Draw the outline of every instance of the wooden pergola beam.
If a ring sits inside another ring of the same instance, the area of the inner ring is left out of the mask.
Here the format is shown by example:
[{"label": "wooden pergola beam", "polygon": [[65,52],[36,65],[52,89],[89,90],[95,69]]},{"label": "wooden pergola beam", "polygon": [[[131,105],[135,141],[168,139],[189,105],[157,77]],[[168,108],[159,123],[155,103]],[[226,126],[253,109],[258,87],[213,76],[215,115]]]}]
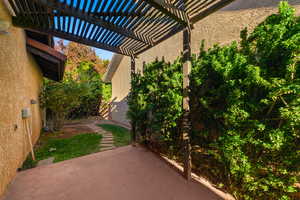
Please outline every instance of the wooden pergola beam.
[{"label": "wooden pergola beam", "polygon": [[197,15],[192,17],[190,21],[193,24],[199,21],[213,13],[226,6],[235,1],[236,0],[225,0],[221,1],[215,4],[202,12],[201,12]]},{"label": "wooden pergola beam", "polygon": [[39,49],[60,60],[63,62],[65,62],[67,58],[64,54],[61,53],[50,47],[49,46],[35,40],[28,38],[26,38],[26,44],[35,48]]},{"label": "wooden pergola beam", "polygon": [[112,52],[116,52],[116,53],[128,56],[131,56],[132,54],[125,51],[121,49],[114,47],[108,45],[104,43],[97,42],[84,39],[81,37],[71,35],[66,33],[54,31],[46,31],[44,32],[54,36],[67,39],[68,40],[75,42],[84,44],[90,46],[91,46],[102,49],[107,50]]},{"label": "wooden pergola beam", "polygon": [[66,4],[67,3],[62,3],[58,1],[52,0],[32,0],[39,4],[43,5],[44,7],[54,9],[71,16],[73,16],[90,23],[97,25],[114,32],[144,43],[151,46],[152,42],[152,40],[151,39],[144,36],[138,34],[125,28],[123,28],[107,22],[90,14],[84,13],[77,9]]},{"label": "wooden pergola beam", "polygon": [[55,32],[55,36],[59,35],[63,38],[93,46],[125,55],[137,55],[165,40],[186,28],[191,29],[193,24],[214,12],[233,2],[235,0],[142,0],[124,1],[118,0],[114,1],[108,0],[90,0],[90,3],[86,0],[69,1],[63,0],[6,0],[15,12],[17,19],[24,22],[22,28],[29,28],[43,31],[50,34]]},{"label": "wooden pergola beam", "polygon": [[27,27],[26,29],[31,31],[54,36],[62,38],[75,42],[84,44],[90,46],[103,49],[106,50],[117,53],[123,55],[130,56],[134,53],[124,51],[124,50],[98,42],[91,41],[86,39],[84,39],[81,37],[80,37],[66,33],[53,30],[43,30],[41,29],[37,30],[37,28],[32,29]]},{"label": "wooden pergola beam", "polygon": [[[181,13],[184,17],[184,18],[181,17],[177,15],[173,7],[167,5],[163,5],[165,4],[160,2],[163,1],[164,3],[164,0],[143,0],[146,2],[156,9],[158,10],[167,16],[171,18],[184,26],[189,27],[190,27],[190,23],[189,23],[187,14],[183,11],[177,9],[176,11]],[[172,11],[169,11],[170,10]]]},{"label": "wooden pergola beam", "polygon": [[[123,12],[125,13],[111,12],[102,12],[100,13],[90,13],[90,15],[91,15],[96,19],[94,20],[98,20],[100,19],[96,17],[142,17],[144,16],[140,13],[129,13]],[[26,14],[33,14],[48,15],[49,13],[49,11],[40,11],[42,12],[37,11],[35,12],[26,12]],[[66,14],[65,16],[71,16]]]}]

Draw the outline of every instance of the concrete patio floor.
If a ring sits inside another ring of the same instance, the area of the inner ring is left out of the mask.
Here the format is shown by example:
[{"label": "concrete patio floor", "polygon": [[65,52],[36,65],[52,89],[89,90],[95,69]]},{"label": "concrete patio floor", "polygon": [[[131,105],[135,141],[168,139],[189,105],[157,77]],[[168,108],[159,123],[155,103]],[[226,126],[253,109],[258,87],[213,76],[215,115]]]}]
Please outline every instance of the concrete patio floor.
[{"label": "concrete patio floor", "polygon": [[215,200],[222,199],[204,186],[194,181],[188,182],[180,175],[172,169],[164,162],[152,153],[140,147],[134,147],[128,146],[109,151],[102,152],[46,166],[39,167],[19,173],[16,178],[10,186],[3,200]]}]

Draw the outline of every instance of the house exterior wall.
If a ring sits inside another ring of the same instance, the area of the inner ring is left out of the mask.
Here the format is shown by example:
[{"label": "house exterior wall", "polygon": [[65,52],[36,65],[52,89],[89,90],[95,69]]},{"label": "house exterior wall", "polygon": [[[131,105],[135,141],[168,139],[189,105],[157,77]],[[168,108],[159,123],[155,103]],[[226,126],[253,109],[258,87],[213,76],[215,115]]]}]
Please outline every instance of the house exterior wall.
[{"label": "house exterior wall", "polygon": [[[24,30],[12,26],[8,29],[9,34],[0,34],[0,117],[0,197],[3,195],[5,190],[16,174],[17,169],[20,167],[30,151],[28,139],[25,134],[24,126],[20,111],[24,108],[31,108],[32,116],[29,121],[32,125],[33,132],[32,136],[33,144],[37,141],[42,126],[41,121],[41,116],[39,104],[30,104],[31,99],[37,100],[42,82],[42,73],[30,54],[26,50],[26,43]],[[11,23],[11,18],[2,0],[0,2],[0,20],[4,20]]]},{"label": "house exterior wall", "polygon": [[121,62],[113,77],[112,78],[112,96],[113,102],[112,100],[111,117],[112,119],[126,125],[129,125],[129,121],[127,118],[127,112],[128,108],[127,101],[127,97],[130,90],[130,57],[124,57]]},{"label": "house exterior wall", "polygon": [[[191,47],[193,53],[198,53],[202,39],[205,40],[205,46],[208,48],[217,43],[222,45],[231,43],[234,40],[239,40],[240,35],[240,31],[247,27],[249,31],[252,31],[255,26],[261,22],[268,16],[274,13],[277,13],[279,0],[236,0],[236,1],[219,11],[207,17],[195,24],[194,28],[192,31]],[[147,63],[155,60],[156,58],[161,59],[163,55],[166,61],[173,61],[180,55],[183,48],[182,36],[184,35],[181,32],[156,46],[141,54],[140,54],[136,60],[136,68],[140,71],[142,70],[143,62]],[[124,98],[129,93],[130,87],[130,60],[127,56],[120,64],[112,79],[112,96]],[[124,117],[128,109],[128,105],[124,103],[114,109],[118,112],[111,111],[113,119],[126,123],[128,123],[128,119]],[[289,0],[289,3],[297,8],[297,14],[300,14],[300,0]]]}]

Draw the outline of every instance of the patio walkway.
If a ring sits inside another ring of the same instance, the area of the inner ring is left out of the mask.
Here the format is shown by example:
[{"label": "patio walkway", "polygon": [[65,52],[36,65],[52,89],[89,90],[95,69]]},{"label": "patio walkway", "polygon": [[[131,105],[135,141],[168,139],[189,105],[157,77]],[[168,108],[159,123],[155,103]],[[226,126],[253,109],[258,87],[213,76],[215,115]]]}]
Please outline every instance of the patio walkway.
[{"label": "patio walkway", "polygon": [[196,182],[188,182],[154,154],[140,147],[134,147],[128,146],[119,148],[114,150],[97,153],[82,157],[54,164],[39,167],[19,173],[6,194],[4,200],[216,200],[221,199],[208,189]]}]

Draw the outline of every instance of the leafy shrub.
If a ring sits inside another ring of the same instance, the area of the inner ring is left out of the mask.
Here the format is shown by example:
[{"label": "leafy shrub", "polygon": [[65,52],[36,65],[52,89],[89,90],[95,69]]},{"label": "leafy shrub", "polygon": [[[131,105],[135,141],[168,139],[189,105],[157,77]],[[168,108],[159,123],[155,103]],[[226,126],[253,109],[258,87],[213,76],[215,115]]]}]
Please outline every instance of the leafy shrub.
[{"label": "leafy shrub", "polygon": [[173,142],[178,140],[179,129],[177,129],[177,125],[181,118],[182,112],[181,101],[182,103],[182,85],[181,60],[179,59],[172,64],[161,61],[156,61],[145,66],[143,74],[135,74],[132,81],[133,86],[130,95],[128,104],[130,108],[129,109],[128,116],[137,124],[136,129],[146,142],[153,141],[165,144],[164,146],[169,150],[175,146]]},{"label": "leafy shrub", "polygon": [[20,171],[21,171],[33,168],[37,166],[38,162],[39,161],[34,161],[31,156],[32,155],[28,155],[26,159],[23,163],[22,166],[17,170]]},{"label": "leafy shrub", "polygon": [[46,79],[45,79],[42,91],[40,96],[41,102],[41,106],[47,109],[51,119],[53,123],[53,128],[56,130],[60,129],[62,125],[64,119],[69,118],[67,119],[81,118],[90,116],[94,116],[98,115],[100,105],[102,101],[109,101],[111,94],[111,85],[103,83],[101,79],[101,75],[96,71],[94,69],[92,64],[87,62],[81,62],[79,66],[72,71],[66,72],[63,82],[56,82]]},{"label": "leafy shrub", "polygon": [[68,115],[70,113],[81,104],[81,96],[85,96],[88,92],[88,85],[84,84],[79,84],[72,80],[65,81],[61,82],[57,82],[46,79],[44,79],[43,88],[40,95],[40,101],[41,107],[46,108],[51,116],[52,122],[53,123],[51,129],[58,130],[62,127],[63,121]]},{"label": "leafy shrub", "polygon": [[[203,45],[200,54],[193,56],[190,90],[190,100],[192,129],[191,140],[193,148],[193,159],[194,169],[198,169],[213,181],[222,185],[238,199],[290,199],[297,190],[295,183],[299,181],[300,163],[300,79],[299,75],[300,47],[300,19],[295,16],[295,11],[285,2],[281,2],[278,13],[270,16],[262,23],[258,25],[252,33],[248,35],[247,30],[242,31],[240,44],[236,42],[223,47],[216,45],[205,52]],[[136,122],[137,128],[142,134],[150,127],[155,133],[159,133],[160,139],[169,141],[169,144],[176,144],[179,137],[180,127],[182,92],[181,86],[182,76],[181,72],[182,64],[178,61],[171,65],[156,61],[147,66],[143,76],[139,74],[135,76],[132,82],[132,90],[129,100],[129,117]]]},{"label": "leafy shrub", "polygon": [[78,85],[82,84],[86,85],[88,89],[85,95],[80,97],[80,105],[73,110],[69,115],[68,117],[71,118],[81,118],[89,116],[95,116],[98,114],[99,108],[101,104],[103,89],[102,85],[104,84],[101,79],[101,75],[94,69],[92,63],[86,62],[81,62],[78,67],[72,70],[73,71],[66,72],[65,79],[65,81],[75,81]]},{"label": "leafy shrub", "polygon": [[101,81],[101,77],[104,73],[109,63],[109,60],[103,60],[97,56],[94,48],[88,46],[73,42],[66,42],[63,40],[59,40],[56,42],[55,49],[65,54],[67,58],[65,69],[65,74],[64,81],[68,81],[68,80],[77,82],[79,84],[84,84],[88,85],[88,92],[85,96],[81,96],[80,98],[81,104],[78,106],[67,116],[72,119],[82,118],[90,116],[95,116],[99,114],[99,108],[102,101],[109,101],[111,94],[111,84],[106,84]]}]

